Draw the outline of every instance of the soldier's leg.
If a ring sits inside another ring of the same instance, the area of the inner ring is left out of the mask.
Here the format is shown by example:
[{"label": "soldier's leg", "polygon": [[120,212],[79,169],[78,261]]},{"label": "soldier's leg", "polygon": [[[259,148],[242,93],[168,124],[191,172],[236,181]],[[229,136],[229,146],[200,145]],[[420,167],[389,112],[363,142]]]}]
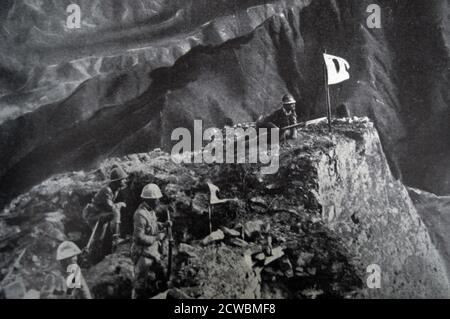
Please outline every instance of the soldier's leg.
[{"label": "soldier's leg", "polygon": [[102,259],[106,256],[111,254],[113,251],[113,223],[109,222],[105,224],[106,226],[106,231],[103,236],[102,241]]},{"label": "soldier's leg", "polygon": [[297,139],[298,135],[298,132],[296,128],[292,129],[290,131],[290,137],[288,138],[293,139]]},{"label": "soldier's leg", "polygon": [[150,270],[153,264],[153,260],[145,257],[140,257],[135,266],[135,270],[133,287],[133,291],[132,295],[133,299],[148,299],[152,293],[148,290],[151,290],[151,287],[149,287],[149,280],[153,279],[149,277]]}]

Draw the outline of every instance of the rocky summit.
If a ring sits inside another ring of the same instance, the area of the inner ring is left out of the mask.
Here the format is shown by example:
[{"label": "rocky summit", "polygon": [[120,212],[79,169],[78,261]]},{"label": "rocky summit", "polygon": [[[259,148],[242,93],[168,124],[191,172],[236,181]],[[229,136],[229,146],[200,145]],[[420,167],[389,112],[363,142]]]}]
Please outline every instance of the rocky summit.
[{"label": "rocky summit", "polygon": [[[331,91],[332,109],[345,102],[353,116],[370,117],[375,123],[390,161],[395,161],[408,185],[439,194],[450,192],[447,142],[450,131],[448,116],[449,90],[449,6],[447,0],[378,0],[381,11],[381,28],[370,28],[367,23],[372,0],[119,0],[45,0],[3,0],[0,15],[0,207],[52,175],[69,171],[90,169],[106,158],[150,151],[157,147],[168,151],[171,146],[170,135],[177,126],[191,128],[194,119],[202,119],[207,127],[222,127],[228,124],[256,120],[260,114],[271,111],[285,92],[290,91],[298,102],[298,113],[302,118],[311,119],[323,116],[325,103],[322,55],[324,51],[347,58],[351,66],[352,77],[346,84]],[[66,24],[68,4],[79,4],[81,20],[79,29],[69,29]]]},{"label": "rocky summit", "polygon": [[[82,209],[105,183],[105,179],[114,166],[121,165],[130,175],[127,187],[119,196],[128,204],[123,219],[125,236],[130,235],[132,215],[138,206],[140,191],[145,184],[153,182],[159,184],[164,195],[162,205],[171,208],[175,241],[172,286],[154,298],[289,298],[311,299],[316,298],[450,298],[450,288],[441,247],[435,248],[442,229],[428,230],[423,214],[417,211],[406,187],[392,174],[375,127],[366,117],[333,121],[333,132],[329,134],[326,122],[319,122],[300,129],[298,138],[280,146],[280,170],[274,175],[262,175],[258,164],[174,164],[170,155],[160,150],[108,159],[90,172],[81,171],[56,175],[14,199],[0,214],[0,267],[4,275],[11,262],[26,248],[19,268],[14,278],[20,278],[29,294],[39,295],[48,274],[62,271],[55,259],[55,250],[59,243],[69,239],[84,248],[91,232],[81,217]],[[95,298],[130,298],[134,268],[130,255],[130,241],[121,244],[115,253],[94,264],[81,265],[87,281]],[[208,200],[209,192],[207,182],[220,186],[220,197],[232,200],[213,206],[211,234],[209,229]],[[375,264],[381,271],[381,289],[370,289],[370,270]],[[267,242],[270,237],[272,250],[267,252]],[[414,200],[418,196],[411,190]]]}]

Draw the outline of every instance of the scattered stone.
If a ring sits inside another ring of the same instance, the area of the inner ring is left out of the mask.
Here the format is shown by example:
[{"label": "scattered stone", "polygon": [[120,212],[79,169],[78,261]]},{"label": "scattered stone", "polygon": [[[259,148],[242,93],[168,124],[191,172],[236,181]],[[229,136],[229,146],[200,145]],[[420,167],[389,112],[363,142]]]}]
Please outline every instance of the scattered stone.
[{"label": "scattered stone", "polygon": [[[127,299],[131,298],[132,287],[134,272],[134,265],[129,255],[130,248],[128,243],[124,243],[123,246],[119,246],[115,254],[109,255],[102,261],[83,274],[91,291],[95,298],[99,298],[100,296],[117,299]],[[110,295],[112,291],[113,296]]]},{"label": "scattered stone", "polygon": [[284,252],[282,248],[283,247],[277,247],[272,250],[272,256],[269,256],[265,261],[264,265],[266,266],[279,259],[284,256]]},{"label": "scattered stone", "polygon": [[192,211],[200,215],[206,214],[208,213],[209,203],[208,195],[203,193],[196,193],[192,201]]},{"label": "scattered stone", "polygon": [[304,296],[310,299],[318,299],[316,298],[324,293],[323,291],[319,289],[315,289],[311,288],[312,289],[306,289],[301,292]]},{"label": "scattered stone", "polygon": [[40,298],[40,292],[36,290],[32,289],[28,291],[22,299],[33,300],[41,299]]},{"label": "scattered stone", "polygon": [[280,268],[283,273],[284,271],[285,276],[289,278],[292,278],[294,275],[294,273],[292,265],[288,257],[286,256],[280,260]]},{"label": "scattered stone", "polygon": [[310,263],[313,258],[314,258],[314,254],[306,252],[301,252],[297,260],[297,265],[300,266],[304,266]]},{"label": "scattered stone", "polygon": [[254,257],[255,260],[259,262],[261,262],[265,260],[266,258],[265,254],[263,253],[258,253],[260,254],[256,254]]},{"label": "scattered stone", "polygon": [[191,205],[191,197],[187,196],[182,186],[181,186],[177,184],[169,184],[165,187],[164,194],[170,199],[176,200],[177,206],[181,208],[182,209],[188,209]]},{"label": "scattered stone", "polygon": [[247,251],[244,255],[244,262],[247,264],[249,268],[253,268],[254,264],[252,260],[252,259],[251,255],[252,256],[250,251]]},{"label": "scattered stone", "polygon": [[69,240],[75,242],[77,242],[81,240],[83,236],[81,232],[71,232],[67,234]]},{"label": "scattered stone", "polygon": [[230,240],[230,244],[231,244],[237,247],[241,247],[243,248],[248,246],[249,244],[245,241],[239,238],[234,238]]},{"label": "scattered stone", "polygon": [[175,288],[174,289],[170,289],[167,294],[167,299],[178,300],[179,300],[194,299],[188,295],[183,291],[179,289]]},{"label": "scattered stone", "polygon": [[254,204],[256,204],[267,207],[267,204],[265,199],[261,197],[257,196],[259,197],[254,197],[250,199],[250,202]]},{"label": "scattered stone", "polygon": [[40,261],[38,257],[39,256],[33,255],[32,258],[33,263],[37,266],[40,266]]},{"label": "scattered stone", "polygon": [[270,276],[274,276],[273,277],[274,282],[276,279],[276,277],[282,277],[283,275],[283,274],[280,270],[276,270],[271,267],[266,267],[264,270],[265,274]]},{"label": "scattered stone", "polygon": [[315,276],[317,272],[317,269],[313,267],[314,268],[308,268],[307,270],[308,274],[313,275],[311,276]]},{"label": "scattered stone", "polygon": [[188,256],[190,258],[196,258],[198,257],[197,252],[198,250],[195,248],[189,245],[182,243],[179,246],[178,251],[180,254],[184,254]]},{"label": "scattered stone", "polygon": [[264,222],[259,220],[257,221],[250,221],[244,224],[244,231],[246,238],[251,239],[260,234],[261,232],[262,227],[264,223]]},{"label": "scattered stone", "polygon": [[295,270],[295,276],[300,277],[305,277],[309,275],[307,274],[306,274],[303,268],[304,267],[296,267]]},{"label": "scattered stone", "polygon": [[223,232],[224,231],[218,230],[205,237],[202,241],[202,243],[205,247],[206,246],[215,242],[223,240],[225,237],[225,236]]},{"label": "scattered stone", "polygon": [[221,227],[221,229],[225,235],[225,236],[230,237],[236,238],[241,236],[240,232],[236,230],[227,228],[228,227]]},{"label": "scattered stone", "polygon": [[22,299],[26,294],[26,289],[23,281],[21,278],[17,278],[15,281],[4,286],[3,285],[3,290],[5,298],[8,299]]},{"label": "scattered stone", "polygon": [[46,220],[49,222],[57,223],[61,222],[65,219],[65,215],[63,213],[59,212],[53,212],[51,213],[47,213],[46,216]]}]

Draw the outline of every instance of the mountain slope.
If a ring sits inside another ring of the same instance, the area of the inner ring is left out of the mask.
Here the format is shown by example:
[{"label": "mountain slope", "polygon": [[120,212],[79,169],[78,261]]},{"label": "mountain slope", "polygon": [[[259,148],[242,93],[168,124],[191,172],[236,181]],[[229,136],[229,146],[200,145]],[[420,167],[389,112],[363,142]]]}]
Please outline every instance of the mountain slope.
[{"label": "mountain slope", "polygon": [[[154,182],[161,186],[164,194],[163,205],[175,208],[172,215],[176,240],[174,281],[175,286],[191,297],[222,298],[372,298],[449,298],[450,291],[445,265],[432,242],[425,225],[414,207],[405,187],[391,175],[376,129],[367,119],[335,121],[333,134],[329,134],[325,123],[309,126],[301,130],[299,138],[280,150],[280,170],[274,175],[260,175],[260,164],[231,165],[175,164],[167,153],[159,151],[108,159],[95,171],[59,175],[35,187],[30,192],[16,198],[2,213],[0,228],[2,234],[0,260],[7,262],[24,247],[29,247],[23,261],[24,266],[19,273],[25,280],[27,288],[40,289],[47,273],[59,270],[53,255],[59,240],[70,238],[83,247],[88,240],[89,230],[81,218],[81,211],[104,182],[105,177],[114,165],[122,165],[130,175],[128,186],[120,196],[128,204],[122,219],[124,235],[131,233],[131,216],[139,204],[140,191],[146,183]],[[130,297],[131,287],[129,244],[125,244],[120,250],[92,268],[84,270],[96,297]],[[221,198],[237,198],[232,202],[215,206],[212,223],[215,234],[209,238],[208,203],[208,180],[221,187]],[[375,263],[381,267],[381,289],[370,289],[366,286],[367,268]],[[273,238],[273,256],[263,254],[268,234]]]}]

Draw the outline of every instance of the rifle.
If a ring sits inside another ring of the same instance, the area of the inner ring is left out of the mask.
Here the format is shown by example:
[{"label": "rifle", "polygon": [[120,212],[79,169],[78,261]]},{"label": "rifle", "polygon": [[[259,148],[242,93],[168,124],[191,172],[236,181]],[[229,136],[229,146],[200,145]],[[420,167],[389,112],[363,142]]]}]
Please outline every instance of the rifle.
[{"label": "rifle", "polygon": [[[169,225],[168,230],[167,228],[169,242],[168,253],[168,262],[167,277],[167,281],[170,282],[170,280],[172,269],[172,260],[173,248],[174,238],[173,240],[172,226]],[[170,213],[168,209],[167,211],[167,221],[170,222],[171,222]]]},{"label": "rifle", "polygon": [[305,126],[305,127],[310,125],[317,124],[326,120],[328,118],[322,117],[324,118],[320,118],[312,120],[305,122],[298,123],[296,124],[281,128],[280,131],[282,131],[291,129],[300,127]]},{"label": "rifle", "polygon": [[94,240],[95,235],[99,225],[99,221],[97,221],[92,232],[92,233],[86,246],[84,249],[84,250],[88,255],[90,252],[90,251],[92,244]]}]

